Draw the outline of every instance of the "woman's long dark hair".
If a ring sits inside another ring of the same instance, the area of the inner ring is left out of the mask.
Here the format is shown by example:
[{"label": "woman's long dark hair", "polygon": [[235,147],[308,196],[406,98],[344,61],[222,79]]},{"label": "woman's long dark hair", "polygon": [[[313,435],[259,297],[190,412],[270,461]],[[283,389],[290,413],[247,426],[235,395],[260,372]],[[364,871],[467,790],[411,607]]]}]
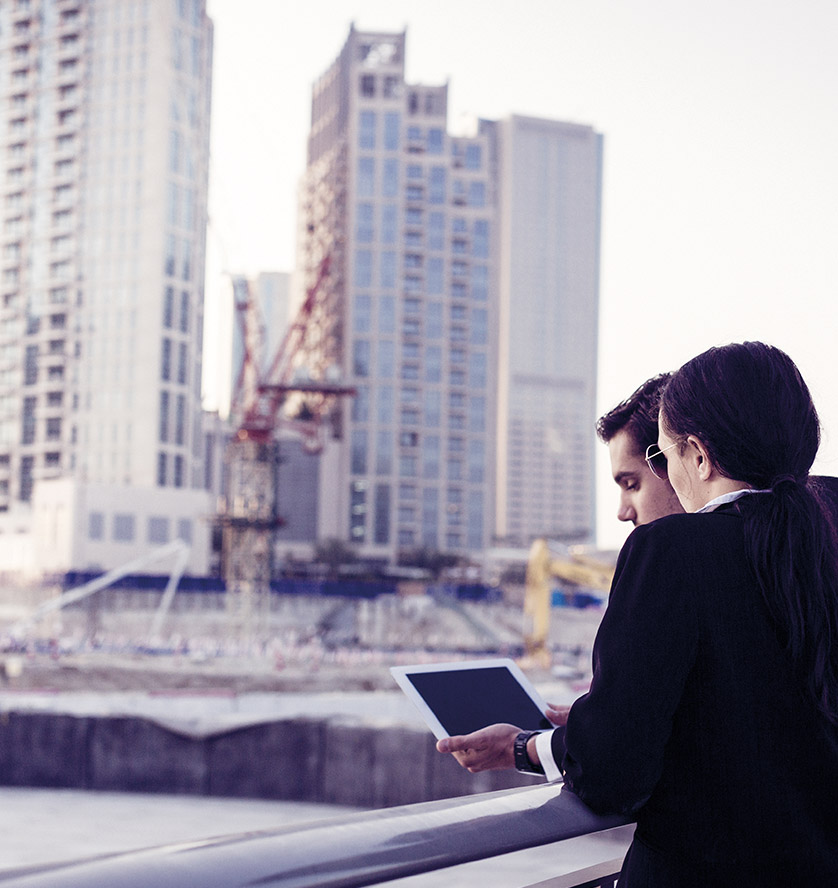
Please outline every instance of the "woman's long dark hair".
[{"label": "woman's long dark hair", "polygon": [[782,350],[756,341],[709,349],[675,372],[662,396],[661,418],[668,435],[682,444],[692,434],[704,444],[715,467],[725,476],[771,494],[744,496],[736,504],[744,519],[747,554],[769,610],[783,638],[793,663],[816,705],[831,722],[838,724],[838,537],[833,516],[835,505],[828,509],[816,482],[809,480],[809,471],[820,444],[819,420],[808,389],[793,361]]}]

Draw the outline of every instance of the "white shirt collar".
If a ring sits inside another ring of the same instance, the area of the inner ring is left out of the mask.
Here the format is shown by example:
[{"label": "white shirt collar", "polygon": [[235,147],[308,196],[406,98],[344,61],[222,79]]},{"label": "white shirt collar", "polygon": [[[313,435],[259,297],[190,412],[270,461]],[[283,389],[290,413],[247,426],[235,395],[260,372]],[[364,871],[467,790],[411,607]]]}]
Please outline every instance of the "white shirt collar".
[{"label": "white shirt collar", "polygon": [[721,495],[711,500],[701,508],[696,510],[696,514],[700,513],[711,512],[724,504],[732,502],[748,494],[765,493],[769,493],[771,490],[760,490],[749,488],[744,488],[739,490],[729,492]]}]

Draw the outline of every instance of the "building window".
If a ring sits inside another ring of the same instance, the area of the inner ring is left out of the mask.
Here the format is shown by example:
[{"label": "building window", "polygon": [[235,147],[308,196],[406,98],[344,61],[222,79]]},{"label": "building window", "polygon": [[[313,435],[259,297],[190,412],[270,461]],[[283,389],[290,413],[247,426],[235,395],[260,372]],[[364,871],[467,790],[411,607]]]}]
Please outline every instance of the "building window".
[{"label": "building window", "polygon": [[22,430],[21,443],[25,445],[34,443],[35,439],[36,426],[35,421],[35,410],[37,401],[35,397],[25,397],[23,404]]},{"label": "building window", "polygon": [[392,386],[385,385],[380,387],[378,394],[377,405],[377,419],[380,424],[388,424],[392,423],[394,414],[394,392]]},{"label": "building window", "polygon": [[163,324],[166,329],[171,329],[173,325],[174,309],[174,289],[170,286],[165,288],[163,306]]},{"label": "building window", "polygon": [[360,157],[358,161],[358,170],[357,193],[360,197],[372,197],[375,193],[375,163],[373,157]]},{"label": "building window", "polygon": [[397,197],[399,188],[399,160],[396,158],[385,158],[383,166],[382,191],[383,197]]},{"label": "building window", "polygon": [[439,478],[440,470],[440,439],[438,435],[425,435],[422,451],[423,471],[423,477],[427,480],[434,480]]},{"label": "building window", "polygon": [[482,439],[473,439],[469,441],[468,454],[468,480],[477,483],[482,483],[484,479],[485,447]]},{"label": "building window", "polygon": [[179,445],[185,445],[186,414],[186,397],[180,393],[176,399],[175,422],[175,443]]},{"label": "building window", "polygon": [[480,169],[482,162],[482,149],[480,145],[472,144],[466,145],[465,158],[465,167],[468,169],[475,170]]},{"label": "building window", "polygon": [[380,287],[390,289],[395,288],[397,275],[397,254],[393,251],[385,251],[380,254],[380,269],[379,273],[380,279]]},{"label": "building window", "polygon": [[431,168],[430,176],[429,201],[432,204],[444,204],[446,197],[446,168],[439,166],[435,166]]},{"label": "building window", "polygon": [[46,439],[52,441],[61,439],[62,421],[60,417],[51,417],[46,420]]},{"label": "building window", "polygon": [[472,390],[485,388],[487,384],[487,355],[483,352],[472,352],[469,357],[469,384]]},{"label": "building window", "polygon": [[374,227],[373,222],[374,206],[370,203],[358,203],[356,210],[356,240],[361,243],[369,243],[373,241],[374,235]]},{"label": "building window", "polygon": [[379,332],[383,334],[394,333],[396,324],[395,317],[395,300],[392,295],[384,294],[379,298],[378,328]]},{"label": "building window", "polygon": [[361,111],[359,115],[359,148],[364,149],[375,149],[376,124],[376,114],[372,111]]},{"label": "building window", "polygon": [[360,95],[366,98],[373,98],[375,95],[375,75],[369,74],[362,74],[360,77]]},{"label": "building window", "polygon": [[101,512],[90,512],[88,516],[88,538],[91,540],[104,540],[104,514]]},{"label": "building window", "polygon": [[388,475],[392,472],[393,462],[393,433],[387,430],[378,430],[376,440],[376,473],[379,475]]},{"label": "building window", "polygon": [[383,378],[390,379],[395,375],[395,345],[393,341],[389,340],[381,340],[378,344],[378,376]]},{"label": "building window", "polygon": [[436,428],[440,426],[441,420],[441,391],[433,389],[427,389],[425,392],[424,407],[424,425],[431,428]]},{"label": "building window", "polygon": [[187,343],[183,342],[178,344],[178,358],[177,381],[180,384],[185,385],[188,380],[188,348]]},{"label": "building window", "polygon": [[168,382],[171,378],[172,341],[167,338],[163,338],[161,346],[161,379]]},{"label": "building window", "polygon": [[474,264],[471,269],[471,292],[473,300],[482,301],[488,300],[488,266],[480,264]]},{"label": "building window", "polygon": [[394,204],[384,204],[381,209],[381,243],[387,245],[394,245],[397,241],[398,226],[397,223],[397,206]]},{"label": "building window", "polygon": [[113,540],[119,542],[132,542],[135,537],[135,516],[130,514],[120,513],[114,514],[113,527]]},{"label": "building window", "polygon": [[351,417],[354,422],[365,422],[369,420],[370,408],[370,390],[369,386],[358,386],[356,389],[356,394],[351,403]]},{"label": "building window", "polygon": [[469,431],[481,433],[485,431],[486,421],[486,399],[482,396],[473,396],[469,399],[468,410],[468,423]]},{"label": "building window", "polygon": [[352,432],[350,452],[350,473],[360,475],[366,474],[367,468],[367,434],[365,430],[361,429],[354,429]]},{"label": "building window", "polygon": [[159,451],[157,461],[157,485],[163,487],[167,485],[167,455]]},{"label": "building window", "polygon": [[441,302],[434,301],[427,303],[426,310],[426,337],[429,339],[438,339],[442,337],[443,331],[443,306]]},{"label": "building window", "polygon": [[175,487],[180,488],[185,487],[185,461],[183,456],[178,454],[174,458],[174,474],[173,483]]},{"label": "building window", "polygon": [[164,516],[151,516],[148,520],[148,542],[151,544],[161,545],[169,542],[169,518]]},{"label": "building window", "polygon": [[174,276],[175,273],[176,259],[175,253],[176,249],[176,240],[173,234],[170,233],[166,235],[165,242],[164,273],[168,276]]},{"label": "building window", "polygon": [[371,347],[369,340],[358,339],[353,342],[353,375],[357,377],[368,377],[370,373]]},{"label": "building window", "polygon": [[357,333],[369,333],[372,326],[372,301],[370,295],[365,293],[356,293],[353,302],[353,330]]},{"label": "building window", "polygon": [[485,183],[481,181],[474,181],[469,183],[468,192],[468,203],[470,207],[483,208],[486,204],[486,194]]},{"label": "building window", "polygon": [[164,390],[160,392],[159,411],[159,440],[164,443],[169,440],[169,424],[170,402],[169,392]]},{"label": "building window", "polygon": [[470,340],[472,345],[486,345],[488,337],[488,319],[487,310],[480,308],[473,308],[471,312],[471,331]]},{"label": "building window", "polygon": [[362,250],[360,249],[355,251],[355,262],[353,282],[355,287],[360,288],[369,288],[372,284],[372,252],[369,250]]},{"label": "building window", "polygon": [[[400,114],[396,112],[387,112],[384,117],[384,146],[386,150],[391,151],[398,150],[400,145]],[[398,82],[397,78],[391,78],[385,78],[385,90],[388,86],[389,81],[394,80]]]},{"label": "building window", "polygon": [[375,489],[374,514],[374,525],[373,529],[374,537],[375,544],[388,544],[390,537],[390,486],[387,484],[377,484]]},{"label": "building window", "polygon": [[489,223],[485,220],[475,220],[473,225],[472,238],[472,256],[476,258],[488,259],[489,253]]},{"label": "building window", "polygon": [[188,545],[191,545],[193,541],[193,520],[186,518],[180,518],[177,523],[177,538]]},{"label": "building window", "polygon": [[483,496],[481,491],[470,491],[467,507],[467,544],[469,548],[478,549],[483,548],[484,542],[482,529],[483,527]]}]

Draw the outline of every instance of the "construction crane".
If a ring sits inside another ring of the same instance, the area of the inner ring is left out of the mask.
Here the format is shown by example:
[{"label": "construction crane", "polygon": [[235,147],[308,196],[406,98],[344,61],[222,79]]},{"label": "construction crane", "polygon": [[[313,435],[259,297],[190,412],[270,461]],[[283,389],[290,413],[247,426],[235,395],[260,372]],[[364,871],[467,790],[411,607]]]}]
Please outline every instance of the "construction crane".
[{"label": "construction crane", "polygon": [[[318,273],[266,372],[262,372],[265,335],[259,309],[247,279],[240,277],[233,280],[234,304],[243,342],[243,358],[233,396],[233,418],[235,430],[226,449],[226,492],[218,517],[222,532],[222,572],[227,588],[227,611],[233,629],[252,640],[256,626],[264,626],[268,615],[276,533],[282,522],[278,484],[278,429],[291,429],[301,437],[307,450],[314,452],[323,447],[323,424],[336,409],[339,397],[355,394],[353,389],[339,384],[337,380],[313,379],[310,371],[303,373],[308,354],[322,348],[322,331],[312,329],[312,316],[320,290],[329,273],[328,256],[320,265]],[[292,394],[297,401],[294,412],[286,411]],[[312,348],[309,338],[316,340],[316,348]]]},{"label": "construction crane", "polygon": [[526,626],[524,637],[526,654],[536,666],[547,667],[551,663],[548,645],[551,604],[551,580],[555,577],[574,585],[607,593],[610,588],[615,569],[613,564],[605,564],[586,554],[571,552],[569,559],[557,559],[552,556],[546,539],[540,538],[533,541],[527,562],[524,607]]}]

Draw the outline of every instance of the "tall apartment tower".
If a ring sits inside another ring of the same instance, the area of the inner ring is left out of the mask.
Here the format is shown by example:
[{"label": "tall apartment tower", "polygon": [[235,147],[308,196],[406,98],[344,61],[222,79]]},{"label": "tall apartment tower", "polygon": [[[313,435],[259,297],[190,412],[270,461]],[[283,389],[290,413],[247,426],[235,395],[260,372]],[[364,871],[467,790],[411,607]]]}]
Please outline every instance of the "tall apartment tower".
[{"label": "tall apartment tower", "polygon": [[[80,558],[100,563],[121,559],[118,543],[143,545],[187,533],[185,522],[199,500],[192,495],[203,483],[201,416],[201,360],[213,27],[200,0],[8,0],[0,5],[0,131],[3,156],[2,263],[0,302],[0,511],[30,503],[39,482],[63,481],[70,494],[71,523],[100,551]],[[147,522],[132,512],[132,490],[161,493],[181,530]],[[122,496],[104,495],[104,489],[122,489]],[[106,503],[118,502],[116,515]]]},{"label": "tall apartment tower", "polygon": [[422,548],[461,552],[482,550],[491,538],[494,407],[490,333],[492,260],[490,245],[494,212],[487,137],[455,138],[447,133],[447,86],[408,86],[404,78],[405,34],[357,32],[353,29],[337,61],[315,84],[307,170],[303,193],[303,267],[311,279],[325,260],[330,268],[319,295],[324,333],[323,367],[336,366],[358,393],[343,404],[342,439],[324,453],[319,514],[321,536],[335,536],[357,544],[364,553],[393,559],[397,552]]},{"label": "tall apartment tower", "polygon": [[498,305],[499,313],[496,522],[498,538],[512,545],[527,545],[538,535],[568,543],[593,543],[595,534],[595,437],[602,156],[602,136],[588,126],[514,116],[493,124],[498,146]]},{"label": "tall apartment tower", "polygon": [[[471,135],[455,136],[447,130],[447,87],[405,83],[405,34],[359,32],[353,28],[337,60],[314,86],[307,169],[301,193],[300,267],[310,286],[321,276],[313,320],[322,333],[320,349],[310,355],[314,375],[338,374],[358,392],[341,406],[340,439],[325,450],[320,473],[319,532],[357,544],[362,554],[393,560],[406,551],[426,548],[479,557],[500,533],[526,543],[535,536],[573,527],[585,539],[593,525],[593,394],[595,384],[599,185],[596,166],[590,199],[597,225],[573,234],[574,168],[562,173],[555,123],[544,123],[549,146],[526,134],[534,123],[518,118],[498,123],[483,121]],[[539,496],[539,509],[523,512],[516,497],[507,505],[509,485],[520,481]],[[517,451],[519,433],[538,425],[538,459]],[[556,428],[566,455],[559,484],[549,460]],[[567,254],[586,237],[592,238],[578,262]],[[539,232],[530,243],[517,225]],[[579,136],[573,127],[563,128],[569,144]],[[563,469],[583,475],[568,485]],[[582,276],[593,285],[584,291],[574,283]],[[555,493],[563,498],[548,508],[541,506]],[[585,504],[575,505],[576,490],[585,491]],[[569,340],[573,351],[556,358]]]}]

